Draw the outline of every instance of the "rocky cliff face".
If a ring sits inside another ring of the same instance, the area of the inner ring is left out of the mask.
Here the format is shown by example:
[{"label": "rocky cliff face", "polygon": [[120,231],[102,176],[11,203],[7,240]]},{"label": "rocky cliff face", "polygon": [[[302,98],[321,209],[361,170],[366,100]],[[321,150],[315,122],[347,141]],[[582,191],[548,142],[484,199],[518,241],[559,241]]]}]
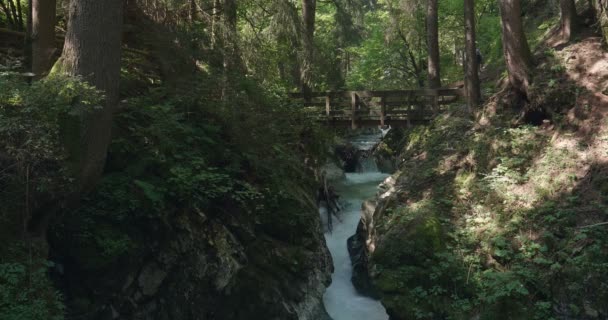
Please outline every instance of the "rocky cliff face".
[{"label": "rocky cliff face", "polygon": [[[579,133],[554,131],[545,127],[526,127],[503,130],[497,125],[477,129],[466,116],[447,115],[424,127],[414,128],[398,157],[404,160],[390,185],[386,183],[379,197],[364,204],[362,218],[356,234],[349,242],[355,274],[352,280],[361,292],[378,296],[392,320],[417,319],[606,319],[606,288],[600,285],[606,277],[606,230],[595,227],[606,220],[607,195],[603,187],[607,161],[587,156],[607,149],[605,143],[579,148]],[[605,136],[606,130],[603,122],[598,131]],[[552,188],[552,195],[547,197],[545,186]],[[594,40],[583,42],[590,46]]]},{"label": "rocky cliff face", "polygon": [[[321,300],[326,287],[329,283],[332,264],[321,229],[318,213],[293,203],[286,203],[284,213],[253,218],[241,213],[214,216],[195,210],[184,212],[161,224],[157,221],[139,225],[119,225],[103,223],[102,219],[84,222],[82,217],[72,216],[53,229],[51,240],[54,258],[57,264],[55,277],[65,293],[69,314],[75,319],[143,319],[156,320],[181,319],[250,319],[311,320],[328,319]],[[107,246],[100,250],[100,241],[120,247],[122,243],[129,243],[128,247],[110,258]],[[96,229],[80,232],[86,224],[94,225]]]},{"label": "rocky cliff face", "polygon": [[362,204],[361,219],[357,227],[356,233],[348,239],[348,248],[353,266],[352,282],[360,294],[373,297],[378,298],[379,294],[373,284],[371,278],[371,268],[374,268],[370,263],[371,254],[375,251],[377,239],[377,234],[375,225],[383,214],[394,198],[395,190],[395,181],[393,177],[388,177],[380,187],[380,192],[376,198],[366,201]]}]

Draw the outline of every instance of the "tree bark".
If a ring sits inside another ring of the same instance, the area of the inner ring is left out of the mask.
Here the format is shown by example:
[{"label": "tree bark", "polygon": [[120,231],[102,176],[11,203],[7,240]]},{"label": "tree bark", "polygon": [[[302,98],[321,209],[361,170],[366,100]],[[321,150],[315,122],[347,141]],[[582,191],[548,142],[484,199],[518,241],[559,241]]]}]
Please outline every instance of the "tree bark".
[{"label": "tree bark", "polygon": [[229,95],[228,90],[233,82],[236,71],[239,65],[238,56],[237,11],[237,0],[223,0],[223,37],[222,42],[224,51],[223,55],[222,84],[222,98],[224,99]]},{"label": "tree bark", "polygon": [[236,0],[224,0],[223,9],[224,19],[228,34],[232,37],[236,34],[237,28],[237,4]]},{"label": "tree bark", "polygon": [[440,70],[439,38],[438,31],[438,0],[427,0],[427,7],[426,19],[427,35],[428,57],[428,86],[432,89],[441,87]]},{"label": "tree bark", "polygon": [[56,0],[32,0],[32,28],[31,35],[32,57],[32,72],[39,77],[46,73],[51,68],[52,58],[56,50],[55,37],[56,9]]},{"label": "tree bark", "polygon": [[25,56],[25,65],[27,70],[32,71],[33,56],[32,51],[32,26],[33,12],[32,8],[33,4],[33,0],[27,0],[28,2],[26,16],[26,21],[25,44],[24,50]]},{"label": "tree bark", "polygon": [[4,3],[4,0],[0,0],[0,6],[4,12],[7,18],[8,25],[14,28],[16,28],[15,22],[13,21],[13,17],[8,5]]},{"label": "tree bark", "polygon": [[508,72],[509,78],[509,82],[517,92],[521,94],[526,98],[529,96],[529,88],[531,81],[532,57],[523,27],[521,15],[521,7],[520,0],[500,0],[499,5],[501,16],[502,29],[503,51]]},{"label": "tree bark", "polygon": [[570,40],[575,28],[577,20],[577,15],[575,1],[573,0],[560,0],[561,17],[560,22],[560,28],[562,36],[565,40]]},{"label": "tree bark", "polygon": [[474,0],[464,0],[465,33],[466,58],[465,67],[465,91],[469,113],[479,106],[480,97],[479,62],[477,58],[475,19],[475,11]]},{"label": "tree bark", "polygon": [[67,132],[65,127],[64,138],[69,155],[74,168],[80,193],[85,193],[93,189],[103,172],[111,136],[113,113],[116,108],[119,96],[123,15],[123,0],[72,0],[69,9],[68,27],[62,56],[55,66],[53,72],[62,73],[69,76],[80,76],[89,83],[104,92],[104,102],[102,108],[96,108],[89,106],[79,106],[77,119],[68,120],[71,125],[64,126],[71,130]]},{"label": "tree bark", "polygon": [[303,36],[302,34],[303,44],[303,57],[301,65],[301,80],[302,92],[306,95],[311,93],[312,77],[312,67],[314,56],[314,34],[315,26],[316,4],[316,0],[302,0]]},{"label": "tree bark", "polygon": [[24,25],[23,20],[23,13],[22,11],[21,0],[16,0],[17,14],[19,25],[20,30],[23,30]]},{"label": "tree bark", "polygon": [[18,16],[17,8],[14,1],[12,0],[8,0],[8,5],[12,14],[12,16],[11,20],[13,21],[14,27],[15,29],[19,31],[23,31],[23,29],[22,18]]},{"label": "tree bark", "polygon": [[217,46],[218,40],[218,32],[220,17],[219,19],[220,5],[220,0],[213,0],[212,18],[211,23],[211,48],[213,49]]},{"label": "tree bark", "polygon": [[190,0],[189,3],[189,19],[192,24],[198,17],[198,11],[197,7],[196,0]]}]

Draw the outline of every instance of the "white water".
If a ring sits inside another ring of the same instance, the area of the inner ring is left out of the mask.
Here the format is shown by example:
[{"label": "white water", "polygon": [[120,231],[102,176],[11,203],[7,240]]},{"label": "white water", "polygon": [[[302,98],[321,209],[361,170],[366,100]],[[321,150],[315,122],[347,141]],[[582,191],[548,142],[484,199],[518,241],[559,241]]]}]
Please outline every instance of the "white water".
[{"label": "white water", "polygon": [[[347,248],[347,239],[355,233],[360,218],[361,206],[364,200],[371,198],[376,194],[379,185],[388,175],[376,171],[371,172],[347,173],[344,181],[336,185],[336,189],[341,198],[344,208],[339,214],[341,221],[333,220],[333,232],[325,234],[327,244],[334,261],[334,272],[332,276],[332,283],[324,295],[324,303],[327,310],[333,320],[387,320],[388,316],[384,308],[379,301],[359,295],[356,291],[351,281],[352,269],[351,262]],[[356,140],[356,145],[363,148],[372,146],[380,138],[375,136],[367,136]]]},{"label": "white water", "polygon": [[356,136],[358,137],[353,137],[350,141],[357,149],[367,151],[371,150],[380,140],[382,136],[382,133],[378,132],[378,133],[362,135]]}]

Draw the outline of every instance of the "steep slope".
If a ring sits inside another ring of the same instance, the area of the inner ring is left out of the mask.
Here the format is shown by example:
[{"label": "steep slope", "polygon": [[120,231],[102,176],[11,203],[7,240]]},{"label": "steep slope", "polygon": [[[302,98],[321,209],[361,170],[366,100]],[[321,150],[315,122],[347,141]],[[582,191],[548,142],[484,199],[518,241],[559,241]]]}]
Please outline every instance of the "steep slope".
[{"label": "steep slope", "polygon": [[583,33],[577,43],[542,48],[531,101],[531,111],[517,121],[508,97],[504,92],[489,100],[483,121],[475,122],[456,112],[437,119],[427,127],[419,127],[403,133],[403,138],[386,146],[387,150],[395,150],[400,163],[398,172],[386,184],[377,204],[369,203],[355,238],[361,246],[362,261],[369,261],[358,280],[371,283],[393,319],[603,319],[608,318],[608,263],[608,146],[608,56],[601,45],[601,37]]},{"label": "steep slope", "polygon": [[[304,115],[244,77],[232,85],[238,93],[223,97],[216,70],[199,68],[188,47],[173,31],[155,25],[141,13],[129,11],[121,77],[121,104],[115,118],[113,137],[103,178],[96,190],[82,199],[70,200],[73,181],[65,169],[60,120],[76,103],[96,105],[100,93],[75,79],[53,77],[28,84],[15,74],[0,75],[0,199],[0,237],[7,245],[0,249],[0,319],[194,319],[246,319],[311,320],[327,319],[321,298],[330,280],[332,266],[315,201],[317,183],[315,171],[327,151],[315,128]],[[28,232],[28,220],[44,217],[44,234],[33,240]]]}]

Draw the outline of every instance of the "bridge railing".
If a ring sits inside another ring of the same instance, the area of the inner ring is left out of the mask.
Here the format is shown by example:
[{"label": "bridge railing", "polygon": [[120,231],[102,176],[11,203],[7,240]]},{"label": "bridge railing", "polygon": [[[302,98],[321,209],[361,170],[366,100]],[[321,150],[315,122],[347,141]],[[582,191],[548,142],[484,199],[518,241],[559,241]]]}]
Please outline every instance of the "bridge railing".
[{"label": "bridge railing", "polygon": [[463,89],[445,88],[434,89],[394,90],[372,91],[340,91],[314,92],[307,95],[300,93],[295,93],[290,96],[299,101],[307,111],[320,120],[339,121],[350,121],[352,127],[356,129],[358,120],[377,120],[384,127],[386,120],[404,120],[408,122],[413,121],[426,121],[439,112],[447,105],[458,101],[464,94]]}]

